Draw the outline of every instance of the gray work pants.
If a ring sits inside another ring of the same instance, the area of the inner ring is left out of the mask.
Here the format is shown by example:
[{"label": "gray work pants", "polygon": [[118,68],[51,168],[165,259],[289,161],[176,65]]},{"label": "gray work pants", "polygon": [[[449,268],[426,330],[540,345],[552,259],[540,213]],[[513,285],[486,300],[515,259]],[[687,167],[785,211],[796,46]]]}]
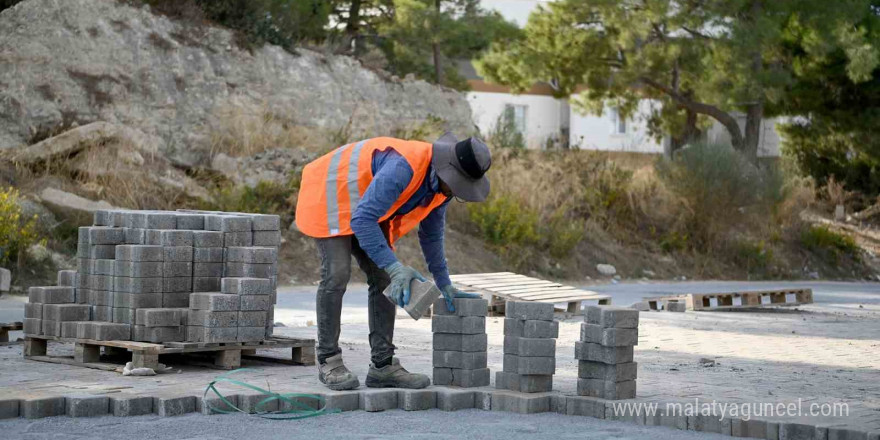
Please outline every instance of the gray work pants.
[{"label": "gray work pants", "polygon": [[366,275],[369,287],[368,291],[369,339],[371,350],[371,362],[376,363],[386,360],[394,354],[393,335],[396,314],[395,305],[385,297],[382,293],[390,283],[390,277],[369,258],[359,244],[354,236],[340,236],[328,238],[317,238],[316,242],[321,260],[321,281],[317,290],[316,306],[318,331],[317,352],[318,361],[323,363],[328,357],[341,353],[338,343],[340,331],[342,302],[351,273],[351,256],[353,255],[359,266]]}]

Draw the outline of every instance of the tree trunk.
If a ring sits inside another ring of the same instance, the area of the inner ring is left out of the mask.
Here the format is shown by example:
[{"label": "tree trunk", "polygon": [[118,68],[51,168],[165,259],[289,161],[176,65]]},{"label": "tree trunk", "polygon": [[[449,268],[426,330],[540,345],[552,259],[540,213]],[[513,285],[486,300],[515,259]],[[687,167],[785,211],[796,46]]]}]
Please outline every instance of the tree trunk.
[{"label": "tree trunk", "polygon": [[747,106],[745,134],[744,144],[742,151],[752,162],[756,162],[763,118],[764,109],[763,103],[755,103]]},{"label": "tree trunk", "polygon": [[[441,84],[443,83],[442,72],[443,74],[441,63],[441,56],[439,43],[435,42],[432,44],[433,56],[433,62],[434,66],[436,83]],[[435,0],[435,6],[438,16],[441,12],[441,0]]]},{"label": "tree trunk", "polygon": [[345,32],[346,36],[347,50],[350,50],[353,54],[357,52],[356,44],[360,31],[360,18],[361,0],[351,0],[349,7],[349,12]]},{"label": "tree trunk", "polygon": [[673,136],[670,140],[670,150],[667,156],[672,157],[676,151],[697,140],[700,134],[700,130],[696,127],[697,119],[697,113],[685,108],[686,114],[686,124],[679,136]]}]

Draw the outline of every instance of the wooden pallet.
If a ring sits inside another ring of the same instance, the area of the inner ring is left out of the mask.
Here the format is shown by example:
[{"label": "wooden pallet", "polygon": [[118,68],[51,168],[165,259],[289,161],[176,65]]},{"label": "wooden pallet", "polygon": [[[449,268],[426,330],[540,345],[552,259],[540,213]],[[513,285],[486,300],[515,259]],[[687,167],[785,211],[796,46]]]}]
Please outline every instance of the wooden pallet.
[{"label": "wooden pallet", "polygon": [[23,322],[14,322],[12,323],[0,323],[0,343],[9,343],[9,332],[23,330]]},{"label": "wooden pallet", "polygon": [[722,292],[718,293],[699,293],[643,298],[648,303],[651,310],[658,310],[664,308],[666,302],[686,302],[688,309],[698,311],[720,311],[734,309],[758,308],[772,306],[795,306],[813,303],[812,289],[784,289],[782,290],[750,291]]},{"label": "wooden pallet", "polygon": [[[161,344],[131,341],[100,341],[88,339],[77,339],[40,335],[25,335],[23,354],[25,359],[45,362],[58,363],[112,371],[121,370],[118,365],[100,362],[101,347],[104,347],[104,354],[110,356],[123,356],[128,358],[128,352],[135,368],[144,367],[158,370],[159,355],[199,353],[213,355],[213,362],[210,366],[222,369],[234,369],[240,367],[242,357],[265,361],[301,365],[315,365],[315,341],[311,339],[304,339],[275,336],[259,342],[228,343],[169,342]],[[74,356],[47,356],[48,341],[74,344]],[[284,359],[255,355],[258,349],[291,348],[291,359]]]},{"label": "wooden pallet", "polygon": [[611,304],[610,296],[553,282],[509,272],[451,275],[451,280],[463,290],[472,291],[477,291],[490,297],[490,310],[496,314],[504,314],[504,302],[508,300],[553,303],[563,303],[567,305],[565,311],[569,313],[579,313],[583,301],[595,300],[600,304]]}]

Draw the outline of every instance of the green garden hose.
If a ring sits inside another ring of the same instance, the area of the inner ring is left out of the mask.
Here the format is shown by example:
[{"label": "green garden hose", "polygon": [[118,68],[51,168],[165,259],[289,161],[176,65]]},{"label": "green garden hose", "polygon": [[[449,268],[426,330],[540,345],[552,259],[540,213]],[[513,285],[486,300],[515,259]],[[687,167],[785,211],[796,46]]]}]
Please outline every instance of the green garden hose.
[{"label": "green garden hose", "polygon": [[[296,393],[287,393],[281,394],[272,392],[250,384],[227,377],[235,373],[249,371],[259,371],[242,367],[219,376],[209,383],[203,396],[203,400],[210,410],[215,413],[227,414],[237,412],[275,420],[294,420],[301,419],[339,412],[339,409],[327,409],[325,397],[319,395]],[[242,410],[226,398],[214,385],[220,382],[226,382],[256,391],[266,397],[257,403],[253,413]],[[208,391],[212,391],[225,404],[225,408],[214,407],[207,398]],[[266,411],[265,409],[268,403],[279,400],[279,408],[285,407],[277,411]],[[288,404],[283,406],[282,402]],[[309,402],[315,404],[310,406]]]}]

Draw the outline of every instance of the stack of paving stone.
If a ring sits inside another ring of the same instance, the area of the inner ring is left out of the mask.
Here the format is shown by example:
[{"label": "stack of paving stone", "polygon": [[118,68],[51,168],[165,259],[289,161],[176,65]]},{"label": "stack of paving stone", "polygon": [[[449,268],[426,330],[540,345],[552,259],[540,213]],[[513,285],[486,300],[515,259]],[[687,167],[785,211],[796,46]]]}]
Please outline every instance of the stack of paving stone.
[{"label": "stack of paving stone", "polygon": [[434,315],[432,319],[433,343],[433,385],[449,385],[463,387],[473,387],[488,386],[490,382],[490,371],[487,367],[487,336],[485,328],[485,320],[488,310],[488,301],[484,299],[471,299],[459,298],[453,300],[455,312],[449,312],[444,298],[436,298],[433,304]]},{"label": "stack of paving stone", "polygon": [[556,340],[559,329],[558,322],[553,320],[554,312],[554,304],[546,303],[515,301],[508,301],[505,306],[504,345],[503,371],[496,373],[496,389],[506,389],[525,393],[548,392],[552,390],[552,379],[555,369]]},{"label": "stack of paving stone", "polygon": [[[94,226],[79,228],[76,271],[59,271],[58,286],[31,288],[26,309],[25,334],[104,340],[132,340],[158,343],[188,340],[189,326],[207,328],[223,323],[225,331],[192,331],[193,341],[240,342],[259,341],[272,335],[276,295],[278,247],[281,243],[280,220],[278,216],[268,215],[198,211],[142,211],[110,210],[96,212]],[[227,309],[213,310],[215,300],[207,301],[200,296],[194,305],[194,294],[226,295]],[[235,318],[229,314],[207,318],[202,311],[233,311]],[[245,280],[246,288],[224,286],[239,286],[242,282],[235,280]]]},{"label": "stack of paving stone", "polygon": [[575,344],[575,358],[579,360],[577,394],[584,396],[597,397],[614,400],[635,398],[636,392],[637,363],[633,362],[633,347],[637,345],[639,312],[633,309],[608,306],[588,306],[585,311],[585,322],[581,324],[581,341]]}]

